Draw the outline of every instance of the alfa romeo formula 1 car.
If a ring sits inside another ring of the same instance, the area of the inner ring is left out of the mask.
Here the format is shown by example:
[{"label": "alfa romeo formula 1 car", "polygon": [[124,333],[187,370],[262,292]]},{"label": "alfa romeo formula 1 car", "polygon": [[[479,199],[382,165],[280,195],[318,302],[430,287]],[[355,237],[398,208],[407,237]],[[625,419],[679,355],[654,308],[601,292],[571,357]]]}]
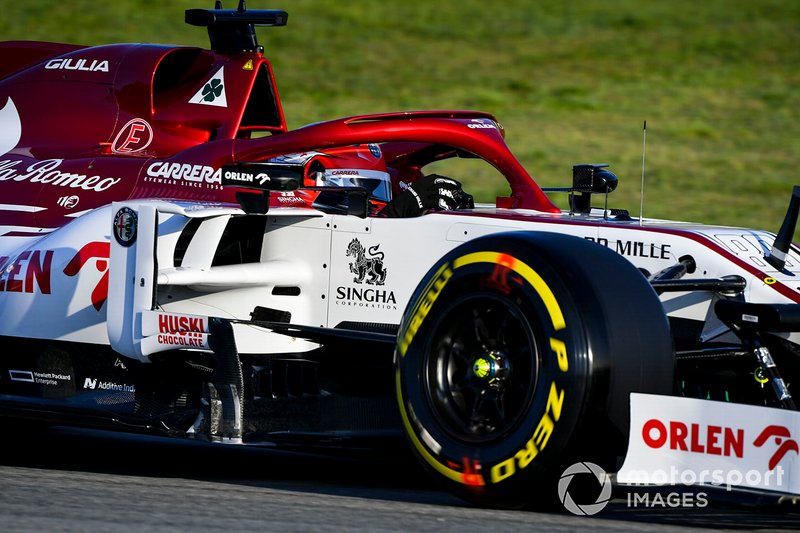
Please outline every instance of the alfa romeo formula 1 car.
[{"label": "alfa romeo formula 1 car", "polygon": [[[571,186],[543,192],[506,146],[503,129],[491,114],[469,111],[422,111],[367,115],[287,129],[272,69],[256,39],[255,27],[287,24],[284,11],[248,10],[188,9],[185,22],[209,29],[211,48],[125,44],[89,47],[43,42],[3,42],[0,49],[0,407],[7,433],[22,419],[241,445],[317,450],[402,438],[431,474],[464,499],[486,505],[517,506],[556,497],[560,475],[573,464],[594,464],[621,485],[690,483],[788,497],[800,494],[800,418],[792,396],[800,373],[800,251],[791,243],[800,204],[800,188],[795,188],[780,233],[636,218],[607,204],[618,179],[603,165],[574,165]],[[495,201],[407,217],[385,216],[382,208],[418,181],[453,162],[484,165],[506,181],[509,192]],[[558,209],[548,194],[568,194],[569,209]]]}]

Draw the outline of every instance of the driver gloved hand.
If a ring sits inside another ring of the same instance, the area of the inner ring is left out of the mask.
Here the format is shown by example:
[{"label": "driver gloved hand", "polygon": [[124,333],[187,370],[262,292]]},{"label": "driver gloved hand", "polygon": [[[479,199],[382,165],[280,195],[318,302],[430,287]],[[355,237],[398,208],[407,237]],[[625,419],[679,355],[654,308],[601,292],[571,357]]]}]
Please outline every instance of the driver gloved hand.
[{"label": "driver gloved hand", "polygon": [[473,208],[474,204],[472,196],[464,192],[460,183],[456,180],[435,174],[430,174],[413,183],[385,207],[379,214],[390,217],[413,217],[421,215],[430,209],[450,210],[460,208]]}]

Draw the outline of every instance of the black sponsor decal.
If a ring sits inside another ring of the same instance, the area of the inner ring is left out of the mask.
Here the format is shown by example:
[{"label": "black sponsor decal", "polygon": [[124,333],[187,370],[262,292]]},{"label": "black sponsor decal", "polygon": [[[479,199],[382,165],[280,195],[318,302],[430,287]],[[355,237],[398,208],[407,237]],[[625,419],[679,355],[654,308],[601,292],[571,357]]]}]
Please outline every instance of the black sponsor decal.
[{"label": "black sponsor decal", "polygon": [[599,244],[608,248],[612,249],[621,255],[631,257],[638,257],[669,260],[671,244],[663,244],[649,243],[641,241],[621,240],[610,241],[604,238],[600,238],[584,237],[585,239]]},{"label": "black sponsor decal", "polygon": [[383,264],[384,254],[378,250],[380,245],[376,245],[369,248],[368,252],[358,239],[354,238],[349,244],[346,252],[346,256],[353,257],[354,261],[349,264],[350,272],[356,275],[353,281],[359,284],[365,283],[372,285],[384,285],[387,273]]},{"label": "black sponsor decal", "polygon": [[24,382],[48,386],[59,386],[66,382],[72,381],[72,375],[55,372],[45,372],[22,370],[9,370],[9,380],[17,382]]},{"label": "black sponsor decal", "polygon": [[385,283],[388,271],[384,265],[384,253],[378,249],[380,245],[372,246],[368,249],[355,237],[349,244],[344,255],[353,259],[349,264],[349,270],[354,275],[353,282],[361,286],[355,287],[340,286],[336,288],[336,305],[378,309],[397,309],[397,302],[395,294],[392,290],[381,288]]},{"label": "black sponsor decal", "polygon": [[223,165],[221,177],[222,186],[243,187],[254,189],[284,191],[295,190],[300,186],[303,176],[303,165],[263,163],[248,163],[250,164]]},{"label": "black sponsor decal", "polygon": [[135,385],[131,384],[118,383],[110,381],[105,381],[90,377],[85,377],[83,385],[83,389],[90,390],[98,390],[122,392],[135,392]]}]

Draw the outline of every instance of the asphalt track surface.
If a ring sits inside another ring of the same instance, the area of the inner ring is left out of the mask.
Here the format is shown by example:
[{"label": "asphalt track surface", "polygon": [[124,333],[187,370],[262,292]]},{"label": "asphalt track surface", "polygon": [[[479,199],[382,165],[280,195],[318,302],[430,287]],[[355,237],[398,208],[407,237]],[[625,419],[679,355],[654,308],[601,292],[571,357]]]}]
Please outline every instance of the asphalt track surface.
[{"label": "asphalt track surface", "polygon": [[315,459],[267,451],[233,449],[216,445],[187,444],[164,440],[57,429],[36,432],[29,436],[12,436],[5,427],[0,472],[0,531],[319,531],[455,531],[568,531],[590,529],[597,531],[683,531],[717,529],[775,531],[800,529],[800,507],[782,506],[767,509],[713,503],[703,508],[632,509],[624,499],[614,499],[600,514],[590,517],[559,513],[490,510],[472,507],[443,491],[437,490],[409,457],[387,464],[370,461]]}]

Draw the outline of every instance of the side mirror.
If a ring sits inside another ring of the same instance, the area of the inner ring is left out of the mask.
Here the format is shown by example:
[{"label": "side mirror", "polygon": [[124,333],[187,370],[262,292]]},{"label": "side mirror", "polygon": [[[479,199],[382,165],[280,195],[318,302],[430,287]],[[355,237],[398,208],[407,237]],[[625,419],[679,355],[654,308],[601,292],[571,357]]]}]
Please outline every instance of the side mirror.
[{"label": "side mirror", "polygon": [[579,192],[581,196],[570,195],[570,205],[572,210],[579,213],[588,213],[591,209],[591,194],[602,194],[606,195],[616,189],[618,182],[617,176],[604,168],[610,166],[607,164],[581,164],[573,166],[573,182],[571,193]]},{"label": "side mirror", "polygon": [[361,218],[366,218],[369,212],[369,197],[366,189],[355,187],[323,187],[311,189],[321,191],[313,203],[313,207],[327,213],[352,215]]},{"label": "side mirror", "polygon": [[223,187],[233,187],[243,189],[235,193],[237,201],[244,211],[248,213],[265,214],[269,207],[269,191],[292,191],[299,188],[303,177],[303,165],[272,164],[268,163],[238,163],[231,165],[223,165],[221,172],[221,183]]},{"label": "side mirror", "polygon": [[600,170],[595,172],[592,187],[592,193],[606,194],[614,191],[618,184],[618,179],[616,175],[609,171],[605,170]]},{"label": "side mirror", "polygon": [[611,172],[603,169],[609,166],[608,164],[581,164],[573,166],[573,184],[572,189],[576,192],[584,192],[602,194],[606,194],[615,190],[618,184],[618,177]]}]

